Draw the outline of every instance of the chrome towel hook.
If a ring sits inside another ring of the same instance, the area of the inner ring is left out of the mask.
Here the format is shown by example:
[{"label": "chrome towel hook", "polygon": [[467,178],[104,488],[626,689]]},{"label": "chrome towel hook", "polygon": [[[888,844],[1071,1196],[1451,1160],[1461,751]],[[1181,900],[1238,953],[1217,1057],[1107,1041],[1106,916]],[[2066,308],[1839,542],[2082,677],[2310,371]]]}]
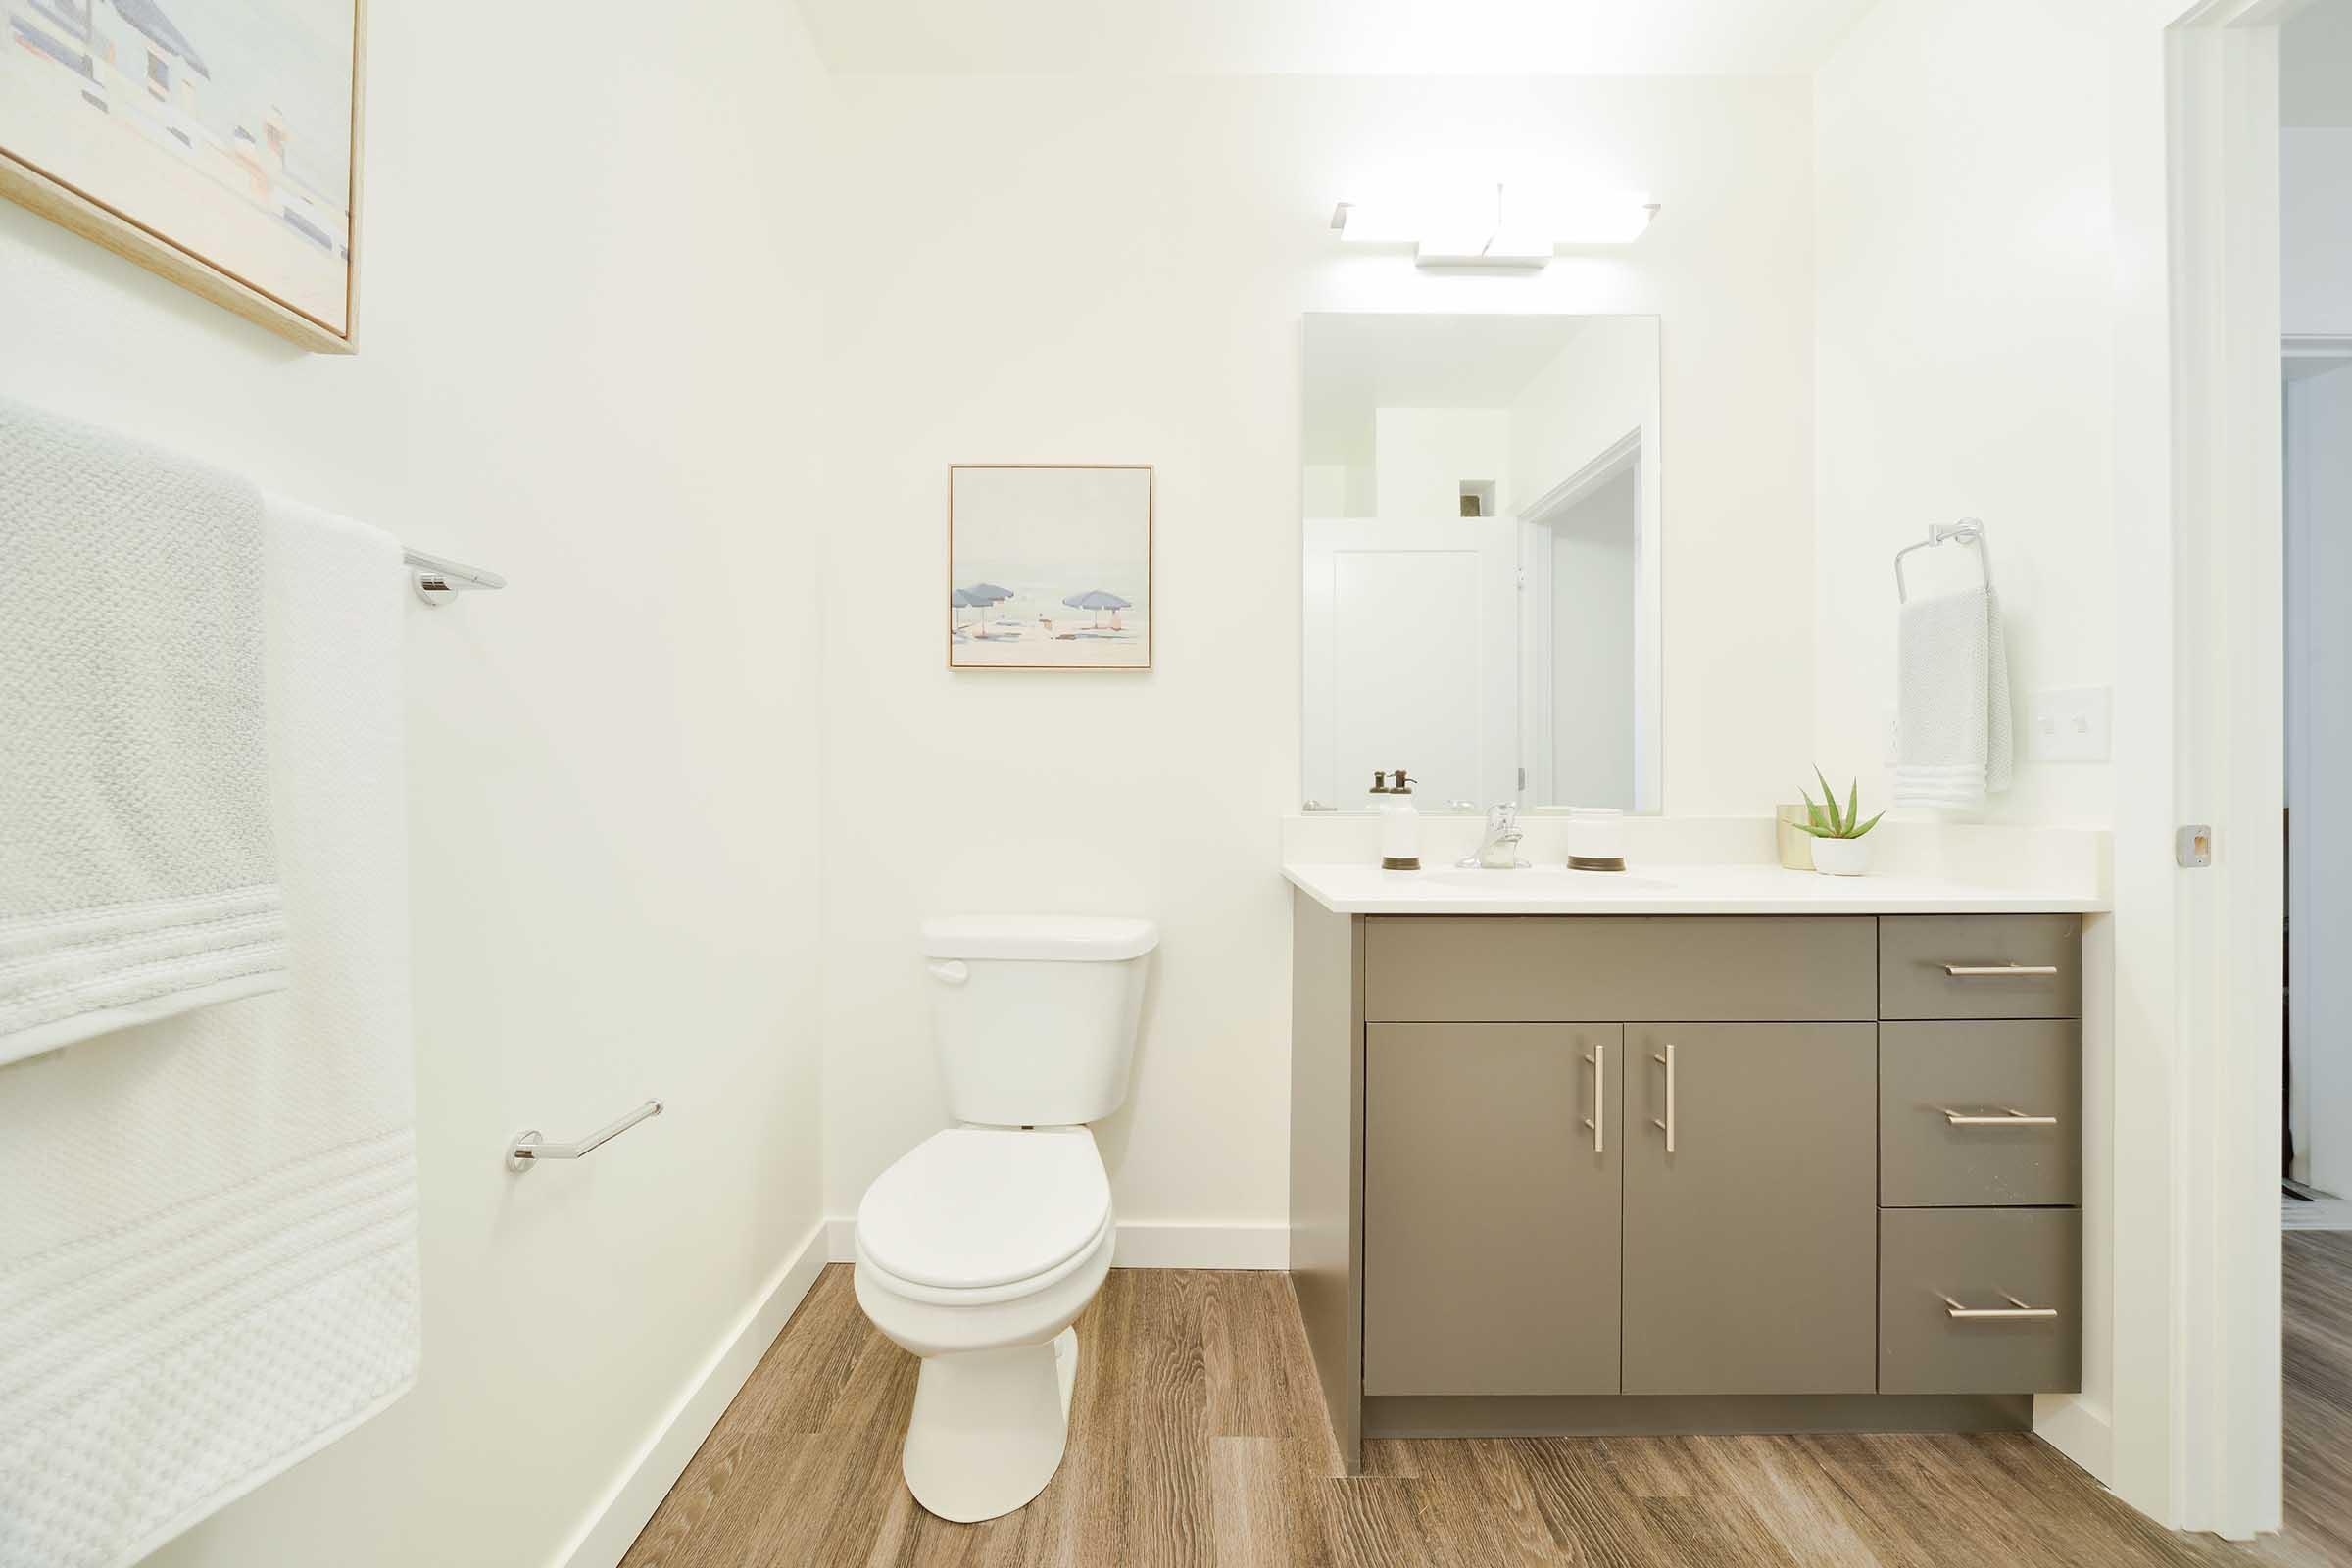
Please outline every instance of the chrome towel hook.
[{"label": "chrome towel hook", "polygon": [[526,1173],[542,1160],[580,1158],[626,1130],[651,1117],[662,1113],[664,1105],[658,1100],[649,1100],[625,1115],[583,1140],[564,1144],[545,1143],[538,1129],[524,1130],[510,1140],[505,1152],[507,1167],[514,1172]]}]

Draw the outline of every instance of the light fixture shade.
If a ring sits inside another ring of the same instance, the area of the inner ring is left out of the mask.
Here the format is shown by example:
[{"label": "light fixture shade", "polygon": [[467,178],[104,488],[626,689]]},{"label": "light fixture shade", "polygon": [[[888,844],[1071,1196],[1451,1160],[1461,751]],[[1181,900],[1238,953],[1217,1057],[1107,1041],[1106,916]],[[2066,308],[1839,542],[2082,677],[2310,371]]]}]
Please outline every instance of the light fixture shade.
[{"label": "light fixture shade", "polygon": [[1466,186],[1366,202],[1341,202],[1335,210],[1331,224],[1347,242],[1376,246],[1414,245],[1420,265],[1538,268],[1546,265],[1558,247],[1629,244],[1641,236],[1659,208],[1646,194],[1509,189],[1498,184]]}]

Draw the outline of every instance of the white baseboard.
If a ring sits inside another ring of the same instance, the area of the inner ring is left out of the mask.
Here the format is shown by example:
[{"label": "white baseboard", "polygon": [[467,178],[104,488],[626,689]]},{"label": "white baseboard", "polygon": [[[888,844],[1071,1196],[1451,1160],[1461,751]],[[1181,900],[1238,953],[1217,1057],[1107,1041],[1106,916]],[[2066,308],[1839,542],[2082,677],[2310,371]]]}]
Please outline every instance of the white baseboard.
[{"label": "white baseboard", "polygon": [[[1128,1268],[1175,1268],[1233,1270],[1275,1270],[1288,1268],[1289,1227],[1281,1223],[1122,1222],[1117,1223],[1113,1266]],[[835,1262],[854,1262],[854,1218],[843,1216],[827,1221],[829,1258]]]},{"label": "white baseboard", "polygon": [[771,1278],[682,1391],[679,1396],[553,1562],[560,1568],[612,1568],[620,1561],[816,1279],[828,1259],[825,1250],[831,1226],[820,1221]]},{"label": "white baseboard", "polygon": [[2078,1395],[2042,1395],[2034,1398],[2034,1432],[2103,1485],[2112,1487],[2114,1440],[2111,1418],[2106,1411],[2094,1407]]},{"label": "white baseboard", "polygon": [[1132,1268],[1178,1268],[1243,1270],[1279,1270],[1288,1268],[1290,1228],[1284,1223],[1255,1223],[1119,1222],[1112,1266]]}]

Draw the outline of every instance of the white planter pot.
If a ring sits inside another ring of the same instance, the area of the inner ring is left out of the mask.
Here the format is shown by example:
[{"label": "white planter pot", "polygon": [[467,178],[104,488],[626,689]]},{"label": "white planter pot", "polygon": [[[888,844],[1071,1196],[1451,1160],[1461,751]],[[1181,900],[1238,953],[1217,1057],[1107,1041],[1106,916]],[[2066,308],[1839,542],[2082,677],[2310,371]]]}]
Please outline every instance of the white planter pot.
[{"label": "white planter pot", "polygon": [[1869,836],[1856,839],[1814,838],[1811,842],[1812,858],[1815,870],[1823,874],[1841,876],[1860,876],[1868,873],[1873,856]]}]

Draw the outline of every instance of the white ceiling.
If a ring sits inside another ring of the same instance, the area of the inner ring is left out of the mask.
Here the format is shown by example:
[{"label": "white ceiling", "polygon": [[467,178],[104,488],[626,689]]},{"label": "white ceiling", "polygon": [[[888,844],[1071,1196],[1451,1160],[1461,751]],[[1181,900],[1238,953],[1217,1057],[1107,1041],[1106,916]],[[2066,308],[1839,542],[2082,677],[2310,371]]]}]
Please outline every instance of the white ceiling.
[{"label": "white ceiling", "polygon": [[1364,74],[1583,75],[1802,74],[1814,70],[1875,0],[800,0],[821,54],[833,72],[847,74]]},{"label": "white ceiling", "polygon": [[2316,0],[2290,17],[2281,30],[2280,49],[2282,122],[2289,126],[2352,126],[2352,0]]}]

